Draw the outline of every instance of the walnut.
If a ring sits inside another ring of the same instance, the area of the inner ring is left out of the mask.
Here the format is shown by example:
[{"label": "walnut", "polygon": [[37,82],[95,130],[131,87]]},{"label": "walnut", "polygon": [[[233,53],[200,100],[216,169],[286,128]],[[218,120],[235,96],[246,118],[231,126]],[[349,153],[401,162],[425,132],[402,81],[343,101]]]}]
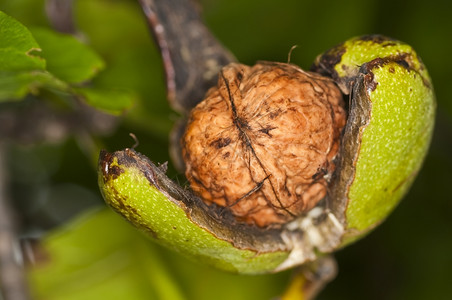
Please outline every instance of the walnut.
[{"label": "walnut", "polygon": [[304,71],[295,65],[279,63],[262,62],[252,67],[234,63],[224,67],[219,76],[218,86],[210,89],[205,98],[192,110],[182,142],[183,157],[186,165],[186,175],[193,190],[208,204],[214,203],[230,209],[236,220],[263,227],[282,224],[311,209],[326,195],[328,182],[335,167],[334,160],[339,148],[341,131],[345,124],[346,116],[342,94],[333,81],[319,75]]}]

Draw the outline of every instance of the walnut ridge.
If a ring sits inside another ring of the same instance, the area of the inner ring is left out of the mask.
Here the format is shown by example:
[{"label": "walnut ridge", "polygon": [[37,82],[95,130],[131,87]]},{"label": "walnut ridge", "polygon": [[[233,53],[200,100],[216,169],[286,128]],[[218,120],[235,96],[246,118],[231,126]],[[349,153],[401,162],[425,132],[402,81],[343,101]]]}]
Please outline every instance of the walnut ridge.
[{"label": "walnut ridge", "polygon": [[279,63],[261,62],[252,67],[234,63],[224,67],[220,73],[217,87],[210,88],[204,100],[192,110],[182,142],[183,157],[186,165],[186,175],[194,192],[198,194],[204,201],[229,208],[237,220],[262,227],[282,224],[314,207],[326,194],[329,179],[335,167],[334,162],[339,147],[341,132],[346,120],[342,94],[333,81],[317,74],[304,71],[295,65]]}]

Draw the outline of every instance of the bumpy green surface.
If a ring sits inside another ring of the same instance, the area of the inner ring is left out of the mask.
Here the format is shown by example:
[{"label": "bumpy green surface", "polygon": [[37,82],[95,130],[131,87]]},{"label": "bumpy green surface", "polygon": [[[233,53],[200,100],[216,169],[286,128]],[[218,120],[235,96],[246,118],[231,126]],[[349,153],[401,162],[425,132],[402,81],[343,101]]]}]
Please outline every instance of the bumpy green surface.
[{"label": "bumpy green surface", "polygon": [[427,71],[412,48],[404,43],[375,36],[373,40],[361,40],[357,38],[345,42],[342,46],[345,50],[340,61],[334,68],[340,77],[345,77],[356,74],[357,70],[364,64],[378,58],[383,59],[368,70],[373,76],[373,82],[377,84],[375,90],[369,85],[366,91],[371,103],[371,112],[369,125],[362,129],[362,138],[356,168],[355,178],[349,192],[349,203],[346,212],[346,221],[349,229],[356,229],[360,232],[365,232],[382,222],[407,191],[417,175],[427,151],[433,131],[435,102],[432,84]]},{"label": "bumpy green surface", "polygon": [[123,171],[119,176],[110,176],[106,178],[101,175],[99,182],[104,198],[110,205],[127,219],[158,242],[184,254],[192,258],[198,259],[221,269],[233,272],[246,273],[261,273],[270,272],[282,263],[288,256],[288,252],[257,253],[253,251],[238,249],[228,242],[218,239],[212,234],[194,224],[187,216],[182,208],[170,200],[152,185],[140,170],[133,166],[118,165],[117,161],[111,164],[116,165]]},{"label": "bumpy green surface", "polygon": [[371,119],[363,134],[361,147],[356,167],[355,180],[350,189],[349,196],[350,202],[346,213],[348,227],[355,228],[361,231],[382,221],[394,207],[405,193],[415,178],[428,147],[432,132],[434,115],[433,94],[432,90],[423,84],[421,76],[412,70],[410,71],[394,62],[374,69],[374,79],[378,84],[376,90],[368,92],[372,103]]},{"label": "bumpy green surface", "polygon": [[428,77],[426,69],[421,68],[422,63],[420,61],[412,47],[399,41],[388,39],[384,37],[380,40],[370,39],[353,38],[346,41],[342,46],[347,50],[342,56],[341,61],[334,67],[340,77],[346,76],[350,75],[351,70],[359,68],[360,66],[377,58],[383,58],[394,57],[400,55],[408,55],[413,57],[415,59],[412,60],[413,68],[420,72],[423,77]]}]

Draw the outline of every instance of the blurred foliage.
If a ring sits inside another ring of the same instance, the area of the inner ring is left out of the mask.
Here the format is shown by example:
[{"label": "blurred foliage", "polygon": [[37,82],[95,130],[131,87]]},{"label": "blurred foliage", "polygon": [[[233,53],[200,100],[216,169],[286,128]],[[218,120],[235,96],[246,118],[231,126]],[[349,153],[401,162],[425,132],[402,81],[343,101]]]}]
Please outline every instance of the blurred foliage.
[{"label": "blurred foliage", "polygon": [[[168,299],[269,299],[279,294],[286,284],[289,273],[254,277],[225,274],[187,261],[177,255],[148,242],[107,209],[84,217],[67,227],[66,221],[95,206],[104,206],[97,187],[94,159],[101,145],[112,151],[133,145],[128,133],[134,132],[141,142],[138,150],[157,162],[169,161],[167,136],[177,116],[165,102],[165,86],[161,61],[137,2],[133,0],[76,0],[75,19],[81,41],[53,32],[45,15],[44,0],[0,0],[0,9],[29,28],[34,38],[23,52],[38,45],[43,52],[30,52],[48,61],[46,65],[37,64],[33,67],[44,71],[63,86],[71,86],[71,91],[43,85],[44,90],[36,89],[19,105],[26,106],[31,97],[43,101],[57,101],[56,108],[65,107],[73,94],[90,100],[90,104],[109,112],[123,111],[118,127],[105,136],[93,136],[91,142],[86,136],[74,135],[56,143],[11,144],[9,162],[10,180],[16,209],[20,212],[24,236],[40,236],[52,227],[54,232],[44,238],[43,245],[49,255],[36,265],[48,271],[47,275],[31,275],[37,295],[47,299],[89,299],[88,295],[116,299]],[[424,166],[411,191],[387,221],[365,239],[337,253],[339,276],[320,294],[319,299],[451,299],[449,271],[452,267],[452,198],[447,188],[452,182],[452,105],[449,88],[452,77],[452,61],[446,58],[452,51],[450,5],[446,0],[419,1],[353,0],[321,2],[310,0],[286,0],[277,2],[268,0],[201,0],[205,21],[215,34],[243,63],[252,64],[258,60],[286,61],[289,49],[294,45],[300,46],[292,52],[291,61],[307,69],[317,54],[350,37],[367,33],[380,33],[406,42],[414,47],[428,68],[434,83],[438,102],[438,117],[432,146]],[[86,49],[96,72],[87,72],[82,63],[74,65],[85,71],[67,73],[66,63],[78,61],[82,50],[65,53],[65,42]],[[171,167],[168,174],[176,180],[183,180]],[[0,103],[0,110],[11,103]],[[0,42],[0,54],[6,55]]]},{"label": "blurred foliage", "polygon": [[76,96],[80,96],[95,108],[107,111],[116,115],[132,104],[129,95],[119,94],[110,90],[106,91],[92,89],[81,85],[87,81],[104,68],[104,62],[96,53],[73,37],[68,35],[59,34],[51,30],[43,28],[33,28],[32,33],[25,27],[11,17],[1,14],[0,17],[1,26],[0,39],[0,53],[1,57],[0,64],[0,100],[7,101],[23,99],[28,94],[39,95],[43,88],[54,92]]},{"label": "blurred foliage", "polygon": [[[43,259],[35,266],[30,275],[38,299],[162,299],[206,299],[269,299],[281,293],[281,288],[288,279],[287,272],[276,275],[246,277],[220,272],[209,267],[194,263],[176,254],[151,243],[130,225],[108,208],[88,213],[54,233],[47,236],[41,246]],[[224,289],[225,284],[232,286]]]}]

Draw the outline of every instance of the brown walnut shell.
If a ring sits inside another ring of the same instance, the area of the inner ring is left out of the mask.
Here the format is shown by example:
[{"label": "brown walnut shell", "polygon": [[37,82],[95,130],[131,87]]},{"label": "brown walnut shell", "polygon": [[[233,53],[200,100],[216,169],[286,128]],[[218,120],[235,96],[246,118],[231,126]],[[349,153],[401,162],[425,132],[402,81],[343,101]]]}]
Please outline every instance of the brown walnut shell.
[{"label": "brown walnut shell", "polygon": [[346,121],[343,97],[340,90],[332,80],[313,73],[304,71],[298,67],[290,64],[261,62],[252,67],[235,63],[226,66],[220,73],[217,87],[211,88],[204,99],[192,110],[182,142],[183,159],[186,165],[186,175],[194,192],[206,202],[229,208],[238,221],[255,224],[261,227],[282,224],[311,209],[326,195],[329,180],[335,168],[334,160],[338,152],[341,133]]}]

